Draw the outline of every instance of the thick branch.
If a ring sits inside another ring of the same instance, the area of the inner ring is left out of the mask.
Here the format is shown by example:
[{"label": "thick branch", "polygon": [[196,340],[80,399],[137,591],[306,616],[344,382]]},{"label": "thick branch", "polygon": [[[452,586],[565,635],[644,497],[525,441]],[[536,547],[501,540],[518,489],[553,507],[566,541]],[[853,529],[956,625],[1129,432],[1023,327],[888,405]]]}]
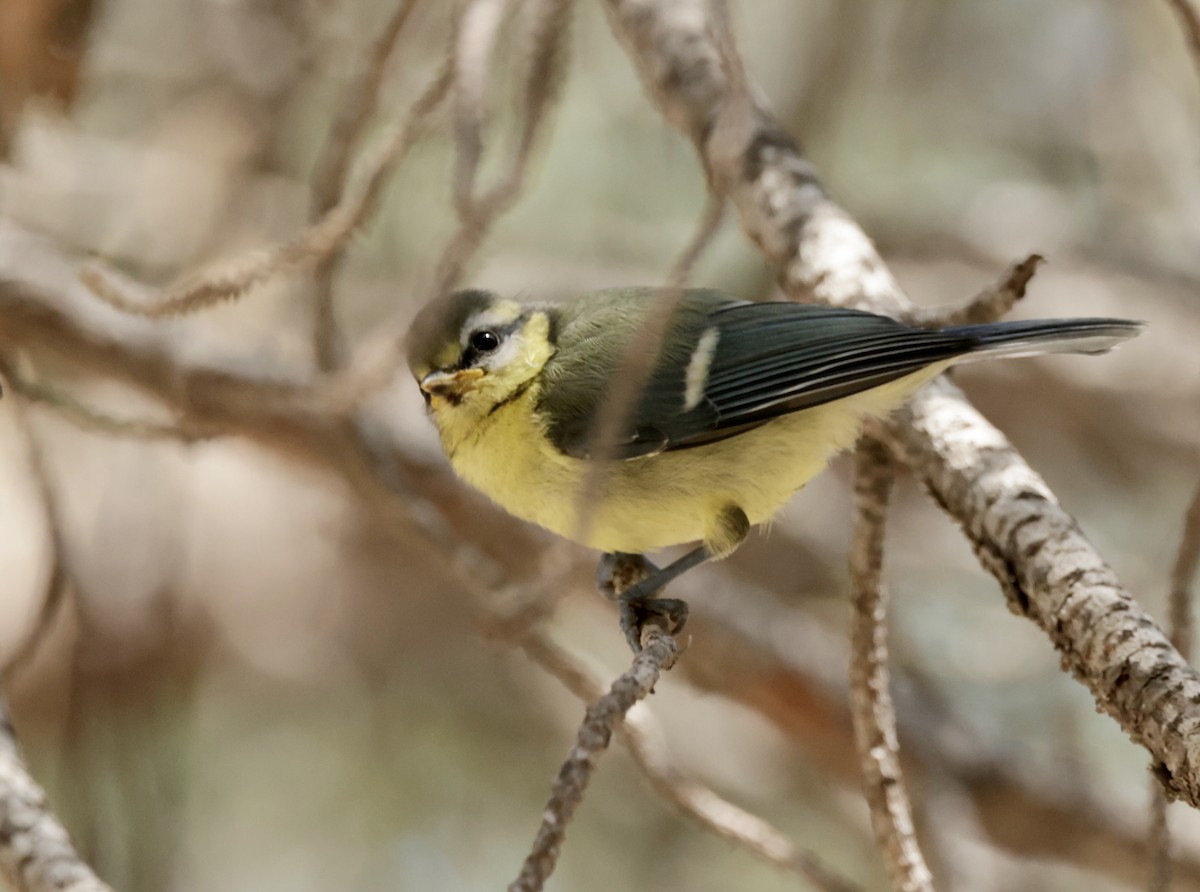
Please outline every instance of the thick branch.
[{"label": "thick branch", "polygon": [[[918,395],[891,428],[890,437],[934,497],[963,528],[985,566],[998,577],[1015,609],[1037,622],[1064,656],[1064,662],[1091,691],[1099,707],[1115,718],[1132,738],[1151,751],[1168,794],[1200,805],[1200,679],[1116,578],[1042,482],[1000,434],[949,383],[941,382]],[[760,104],[732,95],[704,0],[605,0],[613,29],[628,50],[660,112],[693,141],[710,178],[738,208],[744,229],[778,267],[782,286],[793,296],[903,316],[912,308],[863,230],[827,195],[794,140]]]}]

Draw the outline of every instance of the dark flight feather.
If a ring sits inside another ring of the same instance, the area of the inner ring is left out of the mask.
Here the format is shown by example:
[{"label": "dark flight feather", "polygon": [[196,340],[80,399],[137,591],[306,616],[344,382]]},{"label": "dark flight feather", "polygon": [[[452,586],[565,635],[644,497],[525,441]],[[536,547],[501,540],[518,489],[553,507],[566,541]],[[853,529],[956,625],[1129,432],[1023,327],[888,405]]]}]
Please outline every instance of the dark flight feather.
[{"label": "dark flight feather", "polygon": [[[674,316],[664,346],[623,435],[609,454],[624,459],[703,445],[741,433],[780,416],[853,395],[912,374],[932,364],[973,353],[1022,353],[1061,349],[1082,352],[1101,351],[1139,331],[1139,324],[1109,319],[1078,319],[1005,322],[928,331],[870,313],[784,302],[756,303],[737,301],[714,291],[688,290]],[[583,458],[596,449],[590,435],[607,384],[616,373],[631,326],[641,326],[660,291],[653,289],[622,289],[576,299],[597,303],[558,314],[558,353],[546,364],[537,411],[547,422],[547,435],[561,452]],[[688,408],[687,366],[706,331],[718,333],[700,398]],[[569,356],[569,374],[562,358]]]}]

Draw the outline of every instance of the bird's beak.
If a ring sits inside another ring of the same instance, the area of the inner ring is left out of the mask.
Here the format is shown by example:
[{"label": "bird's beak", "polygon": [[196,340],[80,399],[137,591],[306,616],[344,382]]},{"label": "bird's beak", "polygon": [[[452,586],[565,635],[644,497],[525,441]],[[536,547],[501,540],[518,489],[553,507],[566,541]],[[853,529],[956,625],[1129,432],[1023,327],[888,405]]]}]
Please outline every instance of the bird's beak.
[{"label": "bird's beak", "polygon": [[470,368],[454,371],[433,371],[422,378],[419,383],[421,390],[432,396],[452,397],[459,396],[474,388],[477,382],[485,375],[485,370],[478,368]]}]

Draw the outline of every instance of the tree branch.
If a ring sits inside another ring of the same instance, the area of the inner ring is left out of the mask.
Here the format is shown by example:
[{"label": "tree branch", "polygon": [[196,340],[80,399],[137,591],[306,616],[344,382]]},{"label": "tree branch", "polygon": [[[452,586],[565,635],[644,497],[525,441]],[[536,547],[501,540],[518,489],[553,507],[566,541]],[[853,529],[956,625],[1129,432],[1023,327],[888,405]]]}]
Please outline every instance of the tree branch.
[{"label": "tree branch", "polygon": [[[832,872],[811,852],[799,850],[775,828],[760,818],[727,801],[679,770],[661,742],[651,715],[645,711],[631,711],[617,729],[635,764],[658,794],[706,830],[731,843],[740,846],[767,863],[800,876],[825,892],[853,892],[857,887]],[[590,701],[601,695],[597,683],[578,663],[539,631],[524,637],[520,645],[531,659],[554,675],[578,697]]]},{"label": "tree branch", "polygon": [[884,532],[887,508],[894,475],[891,455],[884,443],[868,432],[860,440],[856,454],[855,486],[857,514],[850,556],[851,618],[851,656],[850,671],[852,713],[866,796],[877,843],[884,856],[893,887],[902,892],[933,892],[932,877],[917,842],[909,799],[901,766],[895,712],[891,697],[886,624],[887,598],[882,582]]},{"label": "tree branch", "polygon": [[106,435],[146,440],[173,440],[191,443],[215,437],[214,432],[191,427],[186,417],[177,423],[166,423],[138,418],[120,418],[108,415],[84,404],[63,390],[38,382],[25,379],[0,358],[0,375],[14,393],[33,403],[46,407],[81,429]]},{"label": "tree branch", "polygon": [[991,284],[961,306],[942,308],[912,307],[906,315],[906,321],[925,327],[938,328],[956,325],[990,322],[1002,319],[1025,294],[1029,283],[1044,259],[1041,255],[1032,254],[1010,267],[997,282]]},{"label": "tree branch", "polygon": [[226,259],[187,276],[160,293],[141,284],[119,280],[114,271],[96,262],[82,269],[81,278],[100,300],[126,313],[151,318],[163,318],[188,314],[244,296],[250,289],[305,262],[318,261],[342,249],[356,231],[370,218],[377,206],[381,189],[388,173],[428,131],[430,118],[447,94],[450,84],[449,61],[436,73],[393,130],[384,137],[377,149],[367,151],[361,165],[366,169],[357,187],[348,190],[333,207],[287,242]]},{"label": "tree branch", "polygon": [[[352,85],[345,90],[345,100],[333,125],[312,176],[312,205],[309,222],[316,222],[338,204],[345,190],[352,159],[361,142],[377,107],[385,72],[417,0],[401,0],[372,46],[365,64]],[[334,311],[332,278],[343,256],[342,245],[317,260],[314,270],[313,345],[317,367],[325,372],[337,366],[339,343],[338,328]]]},{"label": "tree branch", "polygon": [[[986,568],[998,578],[1014,611],[1037,622],[1063,656],[1065,665],[1091,691],[1097,705],[1152,754],[1168,795],[1200,805],[1200,678],[1125,589],[1044,484],[1005,439],[946,381],[923,389],[897,417],[887,436],[937,501],[961,526]],[[710,178],[738,208],[745,231],[778,267],[781,283],[789,295],[904,316],[911,305],[863,231],[826,193],[793,139],[758,102],[732,95],[704,0],[604,0],[613,30],[629,52],[649,93],[666,119],[690,137]]]},{"label": "tree branch", "polygon": [[509,892],[539,892],[556,865],[568,824],[581,801],[597,761],[610,742],[613,730],[635,703],[645,698],[653,689],[663,671],[671,668],[678,656],[678,647],[673,638],[654,626],[648,626],[642,638],[642,651],[637,654],[630,669],[614,682],[608,693],[590,706],[578,731],[575,744],[559,772],[530,853],[527,857],[517,878],[508,887]]}]

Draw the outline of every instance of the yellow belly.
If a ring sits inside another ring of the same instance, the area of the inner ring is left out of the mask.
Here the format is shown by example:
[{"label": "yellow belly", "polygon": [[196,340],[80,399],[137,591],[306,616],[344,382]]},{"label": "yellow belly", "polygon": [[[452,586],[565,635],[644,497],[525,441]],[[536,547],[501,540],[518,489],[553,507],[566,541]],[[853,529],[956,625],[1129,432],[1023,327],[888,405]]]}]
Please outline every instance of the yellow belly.
[{"label": "yellow belly", "polygon": [[[590,464],[559,453],[537,430],[533,420],[534,393],[529,393],[479,422],[469,437],[447,447],[455,472],[511,513],[587,546],[605,551],[640,553],[707,538],[719,513],[729,505],[738,506],[754,525],[770,519],[799,489],[822,470],[833,455],[855,442],[863,417],[887,413],[940,371],[943,365],[842,400],[783,416],[755,429],[713,444],[611,463],[602,500],[588,506],[580,504],[580,494]],[[588,511],[586,524],[580,512]]]}]

